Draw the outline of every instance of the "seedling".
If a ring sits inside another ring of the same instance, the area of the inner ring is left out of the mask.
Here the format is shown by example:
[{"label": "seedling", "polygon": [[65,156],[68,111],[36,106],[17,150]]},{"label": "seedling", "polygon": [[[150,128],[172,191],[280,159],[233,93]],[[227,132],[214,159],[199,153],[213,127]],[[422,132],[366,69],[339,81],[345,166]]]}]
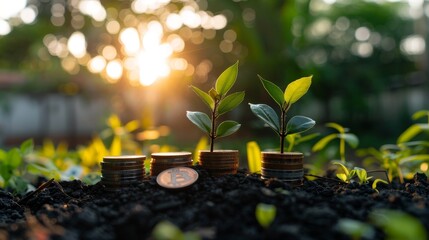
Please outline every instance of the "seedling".
[{"label": "seedling", "polygon": [[357,178],[358,176],[359,183],[360,185],[367,184],[368,182],[372,177],[373,176],[368,177],[367,172],[365,169],[357,167],[354,168],[354,169],[356,173]]},{"label": "seedling", "polygon": [[327,146],[328,143],[335,139],[340,139],[340,147],[339,145],[340,157],[342,164],[346,163],[345,152],[345,145],[346,141],[348,143],[350,147],[355,148],[357,147],[359,142],[357,136],[351,133],[348,133],[348,129],[336,123],[329,123],[325,126],[336,129],[339,133],[333,133],[324,137],[317,142],[313,147],[312,149],[314,152],[319,151],[323,149]]},{"label": "seedling", "polygon": [[256,207],[255,214],[258,222],[262,227],[266,229],[267,228],[271,225],[275,218],[276,214],[276,206],[274,205],[262,203],[259,203]]},{"label": "seedling", "polygon": [[417,120],[422,118],[426,118],[427,123],[417,123],[412,125],[402,133],[399,137],[397,141],[398,145],[400,143],[408,142],[419,134],[423,132],[429,132],[429,110],[420,110],[422,111],[418,111],[412,115],[412,120]]},{"label": "seedling", "polygon": [[377,184],[380,183],[388,184],[388,182],[384,180],[380,179],[375,179],[373,183],[372,184],[372,189],[374,189],[378,194],[379,192],[377,188]]},{"label": "seedling", "polygon": [[269,106],[265,104],[253,104],[249,103],[252,112],[272,129],[280,136],[280,152],[284,153],[285,138],[288,135],[300,133],[308,130],[315,125],[315,121],[310,118],[303,116],[293,116],[287,123],[286,121],[287,113],[291,106],[301,98],[308,90],[311,84],[312,76],[300,78],[288,84],[284,92],[276,85],[258,75],[261,82],[267,92],[278,105],[280,109],[280,119],[276,112]]},{"label": "seedling", "polygon": [[356,175],[356,171],[355,169],[351,170],[346,167],[346,166],[339,162],[333,162],[334,165],[339,165],[343,172],[341,173],[337,173],[336,175],[339,179],[345,183],[350,183],[351,179]]},{"label": "seedling", "polygon": [[337,224],[336,227],[339,231],[349,236],[353,240],[367,239],[371,239],[375,236],[375,231],[373,227],[369,224],[352,219],[348,219],[344,218],[345,219],[340,219]]},{"label": "seedling", "polygon": [[225,121],[217,125],[217,121],[220,116],[236,108],[243,100],[245,95],[244,91],[234,93],[226,95],[233,86],[236,80],[238,72],[238,60],[235,64],[227,68],[216,80],[215,87],[210,89],[207,93],[194,86],[191,86],[192,89],[210,109],[211,117],[204,113],[195,111],[187,111],[187,118],[210,137],[210,152],[213,152],[214,148],[214,143],[216,138],[224,137],[232,134],[240,128],[241,124],[230,120]]}]

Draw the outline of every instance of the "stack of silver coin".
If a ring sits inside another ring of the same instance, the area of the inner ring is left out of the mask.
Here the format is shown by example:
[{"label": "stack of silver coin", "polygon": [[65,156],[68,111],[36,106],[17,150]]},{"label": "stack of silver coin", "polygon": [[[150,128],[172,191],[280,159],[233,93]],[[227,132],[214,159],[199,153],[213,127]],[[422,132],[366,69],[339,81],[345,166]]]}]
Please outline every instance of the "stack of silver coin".
[{"label": "stack of silver coin", "polygon": [[290,152],[283,154],[272,152],[262,152],[261,173],[263,178],[275,178],[279,180],[287,182],[293,185],[298,185],[302,183],[303,175],[304,174],[303,167],[303,154],[295,152]]},{"label": "stack of silver coin", "polygon": [[101,170],[102,176],[101,181],[107,188],[112,189],[119,189],[125,187],[127,187],[131,184],[142,181],[145,174],[144,163],[146,156],[142,155],[129,155],[127,156],[107,156],[103,158],[103,162],[101,164]]}]

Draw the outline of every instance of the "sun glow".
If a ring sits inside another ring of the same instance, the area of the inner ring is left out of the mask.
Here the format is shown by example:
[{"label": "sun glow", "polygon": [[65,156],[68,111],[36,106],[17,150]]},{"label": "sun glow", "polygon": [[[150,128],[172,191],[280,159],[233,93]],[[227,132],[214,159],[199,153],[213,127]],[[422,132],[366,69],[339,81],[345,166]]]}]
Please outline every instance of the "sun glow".
[{"label": "sun glow", "polygon": [[142,85],[147,86],[151,85],[157,80],[161,78],[167,77],[170,73],[170,68],[168,62],[170,55],[171,57],[172,51],[171,46],[166,44],[162,44],[155,48],[148,49],[144,50],[140,53],[138,57],[139,75],[140,79],[139,80]]}]

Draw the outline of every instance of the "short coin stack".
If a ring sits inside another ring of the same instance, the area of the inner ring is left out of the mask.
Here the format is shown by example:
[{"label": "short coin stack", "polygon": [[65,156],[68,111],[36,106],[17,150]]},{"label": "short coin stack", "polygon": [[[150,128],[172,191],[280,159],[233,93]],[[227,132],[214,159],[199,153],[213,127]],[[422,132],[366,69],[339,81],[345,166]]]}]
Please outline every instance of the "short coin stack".
[{"label": "short coin stack", "polygon": [[192,160],[192,153],[188,152],[163,152],[159,153],[152,153],[151,156],[151,168],[150,172],[151,176],[156,176],[161,172],[167,169],[177,167],[187,167],[192,166],[193,161]]},{"label": "short coin stack", "polygon": [[228,174],[236,174],[238,169],[239,161],[239,152],[235,150],[220,150],[212,152],[206,151],[200,151],[199,156],[199,164],[205,169],[213,176],[220,176]]},{"label": "short coin stack", "polygon": [[129,186],[129,185],[137,182],[142,181],[145,173],[144,166],[144,162],[147,156],[141,155],[129,155],[127,156],[107,156],[103,158],[103,162],[101,164],[101,171],[102,175],[101,182],[108,188],[114,190]]},{"label": "short coin stack", "polygon": [[279,180],[291,183],[293,185],[298,185],[302,183],[303,175],[303,154],[296,152],[290,152],[282,154],[274,152],[262,152],[261,172],[263,178],[276,178]]}]

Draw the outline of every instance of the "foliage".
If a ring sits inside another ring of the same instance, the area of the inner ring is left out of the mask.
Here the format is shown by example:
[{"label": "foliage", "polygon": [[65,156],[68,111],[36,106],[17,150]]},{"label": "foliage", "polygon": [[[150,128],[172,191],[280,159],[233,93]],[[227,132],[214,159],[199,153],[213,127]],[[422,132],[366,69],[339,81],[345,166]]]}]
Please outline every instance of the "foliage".
[{"label": "foliage", "polygon": [[252,173],[256,173],[261,172],[261,160],[262,162],[261,155],[261,151],[259,146],[256,141],[252,141],[247,143],[247,158],[249,171]]},{"label": "foliage", "polygon": [[271,225],[274,220],[276,216],[276,210],[277,210],[275,205],[268,204],[262,203],[258,203],[255,210],[255,215],[258,222],[263,228],[267,228]]},{"label": "foliage", "polygon": [[19,148],[13,148],[8,151],[2,150],[0,148],[0,188],[9,188],[16,193],[21,194],[25,193],[29,189],[33,188],[28,181],[23,178],[25,171],[25,165],[24,158],[33,152],[33,148],[34,146],[33,141],[34,140],[30,139],[25,141],[21,144]]},{"label": "foliage", "polygon": [[346,183],[350,183],[351,179],[355,176],[356,172],[356,170],[355,169],[351,170],[346,167],[346,166],[339,162],[333,162],[333,164],[340,166],[341,170],[342,168],[342,173],[337,173],[336,176],[341,180]]},{"label": "foliage", "polygon": [[295,147],[302,143],[312,140],[320,135],[319,133],[314,133],[306,135],[303,135],[299,133],[295,133],[297,134],[291,134],[286,136],[286,141],[288,142],[288,146],[287,150],[288,152],[292,152],[294,148]]},{"label": "foliage", "polygon": [[286,124],[286,115],[291,106],[299,100],[308,90],[311,84],[312,76],[300,78],[288,84],[284,92],[275,84],[259,76],[261,82],[267,92],[278,105],[280,109],[281,114],[279,118],[275,111],[269,106],[265,104],[253,104],[249,103],[251,111],[278,134],[280,138],[280,152],[284,153],[284,143],[285,137],[289,134],[297,134],[308,130],[315,125],[315,121],[305,116],[293,116]]},{"label": "foliage", "polygon": [[206,148],[208,144],[208,138],[206,136],[202,136],[204,137],[201,137],[197,144],[193,154],[193,163],[194,165],[197,164],[198,160],[198,157],[199,151],[206,149]]},{"label": "foliage", "polygon": [[184,232],[179,228],[175,225],[170,222],[166,221],[160,221],[154,228],[152,232],[152,238],[155,240],[200,240],[201,238],[199,235],[193,232]]},{"label": "foliage", "polygon": [[422,240],[427,239],[427,234],[424,226],[419,220],[412,216],[406,213],[395,210],[382,209],[378,209],[369,214],[370,221],[382,229],[386,235],[386,239],[397,240]]},{"label": "foliage", "polygon": [[358,146],[359,142],[357,136],[351,133],[348,133],[349,130],[340,125],[336,123],[327,123],[326,126],[334,129],[338,131],[338,133],[333,133],[326,136],[321,139],[313,146],[312,150],[315,152],[319,151],[325,148],[329,143],[335,139],[339,139],[340,141],[339,152],[341,161],[343,164],[346,162],[345,149],[345,142],[346,144],[347,142],[350,147],[355,148]]},{"label": "foliage", "polygon": [[423,118],[426,118],[427,123],[421,123],[413,124],[402,133],[397,140],[398,145],[399,144],[403,143],[408,142],[414,138],[419,134],[423,132],[425,132],[429,133],[429,110],[422,110],[416,112],[412,115],[412,119],[415,120]]},{"label": "foliage", "polygon": [[339,231],[351,237],[351,239],[355,240],[364,239],[373,239],[375,232],[374,228],[370,225],[366,223],[362,222],[353,219],[343,218],[345,219],[340,219],[337,224],[336,227]]},{"label": "foliage", "polygon": [[217,121],[218,117],[234,109],[243,101],[245,93],[243,92],[237,92],[227,95],[229,91],[233,86],[235,84],[238,73],[238,60],[235,64],[227,68],[216,80],[215,87],[210,89],[207,93],[192,85],[191,88],[210,109],[211,113],[211,117],[204,113],[187,111],[187,118],[210,137],[210,151],[212,152],[214,148],[214,142],[216,138],[223,137],[230,135],[237,131],[240,127],[242,125],[234,121],[227,120],[217,125]]},{"label": "foliage", "polygon": [[388,184],[388,182],[384,180],[380,179],[375,179],[372,184],[372,189],[374,189],[378,194],[379,192],[377,188],[377,184],[380,183]]}]

